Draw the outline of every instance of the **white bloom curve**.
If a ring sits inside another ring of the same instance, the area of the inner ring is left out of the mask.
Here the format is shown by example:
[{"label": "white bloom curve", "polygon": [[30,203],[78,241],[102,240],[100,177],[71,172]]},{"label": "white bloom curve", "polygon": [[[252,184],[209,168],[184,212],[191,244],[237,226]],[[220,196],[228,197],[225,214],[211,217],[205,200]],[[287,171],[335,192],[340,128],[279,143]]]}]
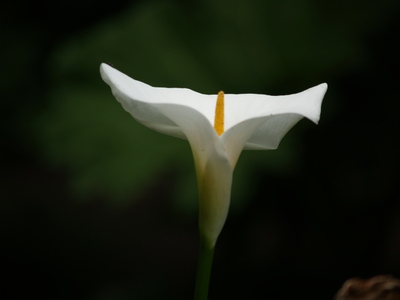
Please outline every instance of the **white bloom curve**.
[{"label": "white bloom curve", "polygon": [[138,121],[144,125],[162,133],[188,140],[193,151],[199,187],[199,221],[201,234],[210,244],[214,245],[225,222],[229,207],[232,177],[234,168],[242,150],[275,149],[285,134],[301,119],[305,117],[318,124],[322,101],[328,85],[324,83],[299,93],[282,96],[273,96],[254,94],[225,94],[224,121],[224,132],[219,136],[214,128],[215,110],[217,95],[206,95],[184,88],[165,88],[153,87],[131,78],[112,67],[106,64],[101,64],[100,70],[102,78],[111,88],[113,94],[123,107],[127,111]]}]

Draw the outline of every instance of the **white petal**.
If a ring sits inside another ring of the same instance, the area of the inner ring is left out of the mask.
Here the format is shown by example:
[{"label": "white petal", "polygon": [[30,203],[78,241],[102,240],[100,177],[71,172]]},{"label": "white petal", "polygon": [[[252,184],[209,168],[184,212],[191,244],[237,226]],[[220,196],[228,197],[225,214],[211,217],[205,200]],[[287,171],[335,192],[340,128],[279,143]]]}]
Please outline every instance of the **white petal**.
[{"label": "white petal", "polygon": [[111,88],[114,95],[124,108],[138,121],[151,128],[166,134],[188,139],[192,149],[194,157],[199,186],[200,202],[200,229],[204,237],[213,244],[216,240],[225,222],[230,202],[230,195],[233,171],[240,153],[244,149],[274,149],[289,129],[304,116],[318,123],[322,100],[327,88],[325,83],[297,94],[284,96],[272,96],[251,94],[235,95],[225,94],[225,131],[220,137],[216,132],[213,126],[217,95],[204,95],[188,89],[174,88],[155,88],[131,78],[108,65],[102,63],[100,70],[103,79]]},{"label": "white petal", "polygon": [[225,156],[221,156],[216,152],[211,152],[203,168],[197,168],[197,161],[196,164],[199,192],[199,226],[200,232],[203,237],[210,245],[212,247],[214,246],[227,218],[230,204],[230,198],[233,172],[233,168],[228,160]]},{"label": "white petal", "polygon": [[193,91],[189,89],[179,88],[156,88],[131,78],[112,67],[103,63],[100,67],[100,71],[102,78],[111,88],[113,94],[123,107],[127,111],[137,120],[147,126],[162,133],[183,138],[185,138],[182,129],[171,119],[166,116],[163,112],[156,108],[154,104],[167,104],[185,106],[202,115],[208,122],[210,126],[212,126],[215,108],[216,95],[204,95]]},{"label": "white petal", "polygon": [[243,149],[250,150],[263,150],[276,149],[283,136],[303,117],[295,114],[283,114],[281,115],[268,116],[247,120],[233,127],[223,134],[222,138],[225,150],[226,149],[228,158],[232,166],[235,166],[240,154]]},{"label": "white petal", "polygon": [[103,79],[111,88],[114,95],[122,105],[136,120],[153,129],[163,133],[183,138],[188,139],[195,157],[198,168],[203,169],[204,168],[209,156],[217,155],[226,159],[226,154],[223,145],[212,124],[215,112],[216,95],[204,95],[188,89],[172,88],[155,88],[131,78],[110,66],[106,64],[101,64],[100,71]]},{"label": "white petal", "polygon": [[327,89],[327,84],[324,83],[296,94],[279,96],[275,96],[255,94],[229,94],[225,95],[225,126],[226,130],[244,121],[255,118],[281,114],[298,114],[311,120],[318,124],[323,97]]},{"label": "white petal", "polygon": [[322,101],[327,88],[327,84],[322,84],[297,94],[282,96],[252,95],[227,95],[228,103],[226,111],[227,116],[226,121],[230,127],[222,136],[223,141],[227,154],[232,165],[234,166],[240,154],[243,149],[254,150],[259,150],[276,149],[284,136],[301,118],[306,117],[317,123],[319,119]]},{"label": "white petal", "polygon": [[200,232],[204,239],[212,246],[214,246],[226,220],[230,204],[230,198],[232,179],[234,166],[231,164],[222,140],[204,116],[196,111],[186,106],[171,104],[153,104],[181,128],[187,137],[192,149],[195,163],[198,183],[199,195],[199,226]]},{"label": "white petal", "polygon": [[168,104],[153,104],[153,106],[163,113],[167,117],[171,120],[173,120],[175,124],[179,126],[184,134],[187,138],[191,146],[193,154],[198,165],[197,168],[203,169],[210,156],[215,156],[224,157],[226,160],[227,155],[222,142],[220,138],[213,127],[205,117],[197,111],[191,108],[182,105]]}]

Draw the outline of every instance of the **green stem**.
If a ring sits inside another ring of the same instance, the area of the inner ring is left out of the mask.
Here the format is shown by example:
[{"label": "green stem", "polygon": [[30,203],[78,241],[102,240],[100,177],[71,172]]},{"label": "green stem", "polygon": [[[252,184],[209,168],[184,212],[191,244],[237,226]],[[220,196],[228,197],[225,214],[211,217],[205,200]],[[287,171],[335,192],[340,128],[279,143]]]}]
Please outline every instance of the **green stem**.
[{"label": "green stem", "polygon": [[200,244],[199,259],[197,273],[196,284],[195,289],[194,300],[208,300],[208,292],[212,265],[213,257],[215,246],[210,246],[202,237],[200,240]]}]

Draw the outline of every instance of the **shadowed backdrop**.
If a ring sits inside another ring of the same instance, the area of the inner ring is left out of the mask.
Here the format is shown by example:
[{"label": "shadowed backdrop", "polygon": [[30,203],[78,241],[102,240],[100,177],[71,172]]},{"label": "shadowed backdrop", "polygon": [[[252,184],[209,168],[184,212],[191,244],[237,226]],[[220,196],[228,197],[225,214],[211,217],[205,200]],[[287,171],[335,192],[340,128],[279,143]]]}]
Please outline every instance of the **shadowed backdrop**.
[{"label": "shadowed backdrop", "polygon": [[289,0],[279,1],[218,1],[138,0],[102,4],[92,1],[75,1],[7,3],[0,13],[2,71],[0,84],[2,119],[0,229],[2,249],[2,271],[7,277],[4,286],[5,299],[39,295],[42,299],[188,299],[192,297],[197,261],[197,188],[190,148],[187,142],[154,132],[140,125],[122,109],[98,74],[100,63],[107,62],[134,78],[154,86],[190,88],[202,93],[242,93],[283,94],[296,93],[323,82],[329,85],[318,126],[304,119],[287,134],[277,151],[244,151],[235,170],[231,211],[217,246],[211,281],[210,299],[261,299],[331,299],[344,281],[350,277],[389,274],[400,277],[400,205],[398,193],[399,165],[398,151],[399,123],[399,47],[395,37],[399,33],[399,1],[385,0],[370,4],[360,0],[342,1]]}]

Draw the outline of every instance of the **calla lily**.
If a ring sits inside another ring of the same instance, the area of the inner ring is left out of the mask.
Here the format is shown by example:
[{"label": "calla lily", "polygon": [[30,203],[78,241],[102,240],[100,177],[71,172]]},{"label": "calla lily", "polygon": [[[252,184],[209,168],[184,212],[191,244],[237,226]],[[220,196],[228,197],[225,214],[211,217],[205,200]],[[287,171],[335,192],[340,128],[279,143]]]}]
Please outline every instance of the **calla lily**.
[{"label": "calla lily", "polygon": [[304,116],[317,124],[319,120],[322,101],[328,85],[324,83],[296,94],[281,96],[272,96],[256,94],[229,94],[207,95],[183,88],[166,88],[154,87],[133,79],[106,64],[101,64],[100,70],[102,78],[111,88],[113,94],[127,112],[131,114],[137,121],[150,128],[165,134],[185,139],[190,143],[194,158],[199,188],[199,222],[200,234],[209,247],[213,248],[225,222],[229,208],[232,177],[234,169],[242,149],[256,150],[269,149],[275,149],[285,134]]}]

